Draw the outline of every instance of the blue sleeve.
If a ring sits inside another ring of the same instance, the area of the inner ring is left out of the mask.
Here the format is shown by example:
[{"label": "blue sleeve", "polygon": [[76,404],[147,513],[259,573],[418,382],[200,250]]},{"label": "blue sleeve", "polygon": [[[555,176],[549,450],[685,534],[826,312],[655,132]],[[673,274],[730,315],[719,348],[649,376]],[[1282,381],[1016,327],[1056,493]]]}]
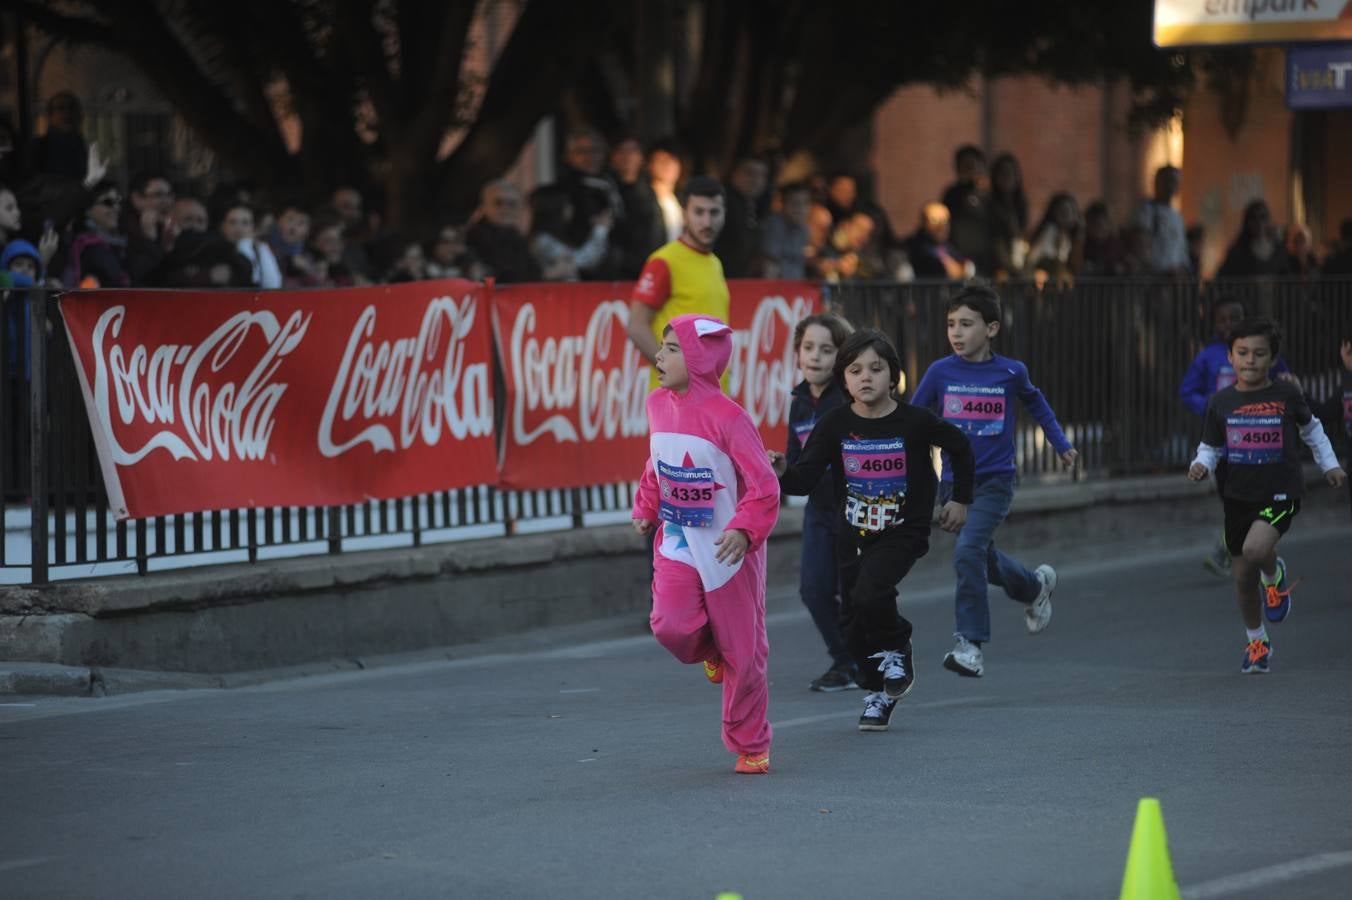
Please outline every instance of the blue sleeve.
[{"label": "blue sleeve", "polygon": [[937,362],[930,365],[922,377],[911,398],[911,405],[932,410],[936,410],[937,398],[937,383],[941,377],[937,372],[941,364]]},{"label": "blue sleeve", "polygon": [[1290,373],[1291,370],[1283,358],[1279,356],[1272,367],[1271,372],[1275,374],[1281,374]]},{"label": "blue sleeve", "polygon": [[1053,412],[1041,391],[1031,383],[1026,366],[1020,364],[1018,370],[1019,383],[1016,387],[1017,394],[1025,407],[1039,424],[1057,453],[1064,453],[1072,448]]},{"label": "blue sleeve", "polygon": [[1204,416],[1207,407],[1209,396],[1207,389],[1207,378],[1203,361],[1205,353],[1198,353],[1189,366],[1182,379],[1179,389],[1179,395],[1186,408],[1195,415]]}]

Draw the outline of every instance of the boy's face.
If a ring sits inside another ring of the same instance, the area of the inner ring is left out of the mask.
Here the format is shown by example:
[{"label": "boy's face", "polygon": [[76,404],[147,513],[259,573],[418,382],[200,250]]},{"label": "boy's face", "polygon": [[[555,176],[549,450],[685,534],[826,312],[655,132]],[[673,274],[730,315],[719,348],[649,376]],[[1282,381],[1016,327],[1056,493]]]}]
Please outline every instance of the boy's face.
[{"label": "boy's face", "polygon": [[1273,359],[1270,341],[1266,335],[1255,335],[1236,339],[1230,344],[1229,359],[1235,371],[1238,382],[1244,387],[1255,388],[1263,386],[1268,381]]},{"label": "boy's face", "polygon": [[947,336],[954,353],[967,361],[983,361],[988,357],[990,341],[999,331],[999,322],[987,323],[978,312],[968,306],[963,305],[947,314]]},{"label": "boy's face", "polygon": [[1214,314],[1214,329],[1217,336],[1224,341],[1228,341],[1231,331],[1243,318],[1243,307],[1237,303],[1227,303],[1218,307]]},{"label": "boy's face", "polygon": [[31,279],[36,280],[38,274],[36,261],[30,257],[24,256],[18,256],[11,260],[9,267],[10,271],[17,274],[26,275]]},{"label": "boy's face", "polygon": [[890,397],[892,386],[892,377],[889,365],[871,347],[866,349],[846,366],[844,376],[846,389],[853,401],[865,407],[875,408],[885,405]]},{"label": "boy's face", "polygon": [[680,345],[674,331],[668,329],[663,336],[663,341],[656,355],[656,366],[658,374],[659,385],[681,393],[689,387],[689,375]]},{"label": "boy's face", "polygon": [[798,350],[797,356],[799,368],[810,385],[820,387],[829,383],[833,377],[833,370],[838,351],[830,331],[824,326],[815,323],[805,329]]}]

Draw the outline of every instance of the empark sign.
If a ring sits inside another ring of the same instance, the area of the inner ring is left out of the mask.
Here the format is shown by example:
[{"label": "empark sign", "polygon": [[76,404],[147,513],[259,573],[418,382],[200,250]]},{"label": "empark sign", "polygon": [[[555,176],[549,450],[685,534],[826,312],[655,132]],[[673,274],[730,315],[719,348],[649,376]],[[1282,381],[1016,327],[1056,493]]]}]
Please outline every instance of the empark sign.
[{"label": "empark sign", "polygon": [[1159,47],[1210,45],[1352,40],[1352,0],[1155,0],[1154,41]]}]

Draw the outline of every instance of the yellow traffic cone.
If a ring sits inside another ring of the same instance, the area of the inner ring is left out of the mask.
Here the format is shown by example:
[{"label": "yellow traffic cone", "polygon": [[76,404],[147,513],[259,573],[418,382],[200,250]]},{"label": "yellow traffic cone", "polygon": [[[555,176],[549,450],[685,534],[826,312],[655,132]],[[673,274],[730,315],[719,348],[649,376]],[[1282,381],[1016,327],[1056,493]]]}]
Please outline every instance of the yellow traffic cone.
[{"label": "yellow traffic cone", "polygon": [[1142,798],[1139,802],[1119,900],[1179,900],[1180,894],[1173,872],[1167,844],[1167,838],[1160,805],[1157,798]]}]

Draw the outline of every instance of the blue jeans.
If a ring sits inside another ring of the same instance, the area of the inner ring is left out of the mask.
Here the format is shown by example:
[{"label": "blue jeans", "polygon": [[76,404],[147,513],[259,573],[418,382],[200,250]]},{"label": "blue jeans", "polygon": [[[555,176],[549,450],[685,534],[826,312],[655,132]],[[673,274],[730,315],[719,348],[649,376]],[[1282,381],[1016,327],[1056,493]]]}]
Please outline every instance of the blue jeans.
[{"label": "blue jeans", "polygon": [[836,557],[837,518],[834,512],[822,513],[810,504],[804,507],[800,572],[800,596],[823,639],[834,665],[849,664],[852,658],[843,638],[840,622],[839,573]]},{"label": "blue jeans", "polygon": [[[990,637],[990,614],[987,584],[1002,586],[1009,598],[1026,605],[1032,603],[1040,593],[1041,585],[1036,576],[1017,561],[999,551],[993,543],[994,532],[1007,516],[1013,499],[1013,476],[989,476],[976,482],[973,502],[969,508],[966,522],[957,538],[954,555],[956,578],[955,614],[957,632],[970,641],[988,641]],[[940,488],[940,502],[946,504],[952,497],[952,482],[943,482]]]}]

